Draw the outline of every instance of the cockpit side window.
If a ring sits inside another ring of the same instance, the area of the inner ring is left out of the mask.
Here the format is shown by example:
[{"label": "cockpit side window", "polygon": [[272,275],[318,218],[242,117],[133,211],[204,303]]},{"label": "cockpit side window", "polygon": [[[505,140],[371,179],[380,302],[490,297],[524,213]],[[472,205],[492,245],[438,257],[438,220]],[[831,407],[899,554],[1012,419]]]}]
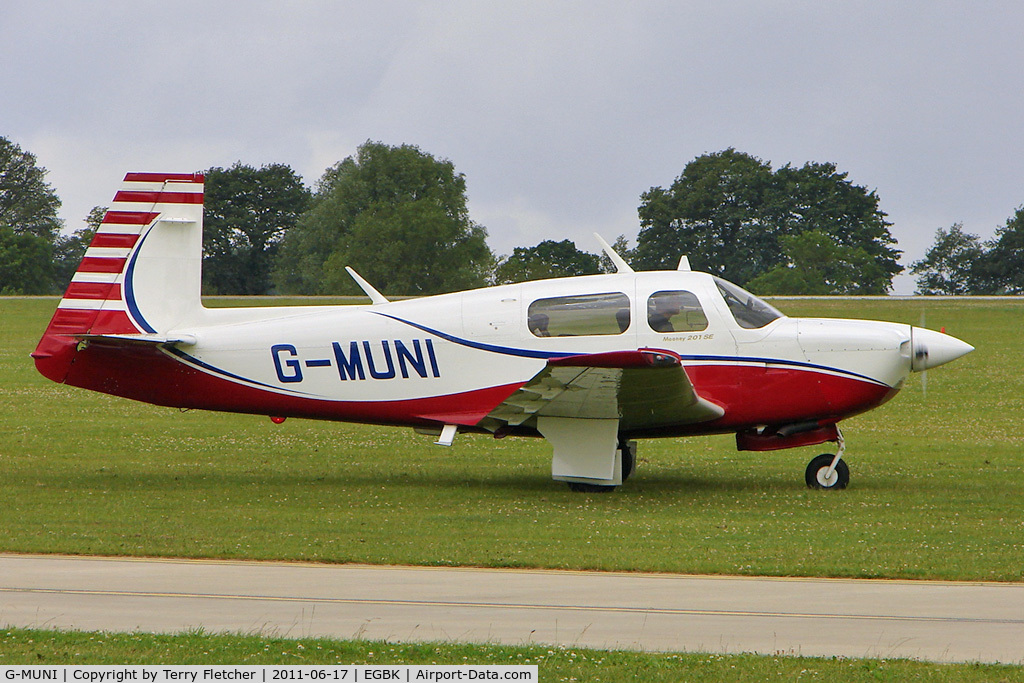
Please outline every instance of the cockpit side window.
[{"label": "cockpit side window", "polygon": [[759,329],[784,315],[769,304],[743,289],[731,283],[716,277],[715,282],[719,291],[723,297],[737,323],[745,329]]},{"label": "cockpit side window", "polygon": [[648,298],[648,322],[652,330],[659,332],[684,332],[705,330],[708,326],[708,320],[696,296],[688,291],[657,291]]},{"label": "cockpit side window", "polygon": [[626,331],[631,324],[630,301],[626,294],[613,292],[538,299],[529,305],[527,325],[533,335],[539,337],[602,335],[618,335]]}]

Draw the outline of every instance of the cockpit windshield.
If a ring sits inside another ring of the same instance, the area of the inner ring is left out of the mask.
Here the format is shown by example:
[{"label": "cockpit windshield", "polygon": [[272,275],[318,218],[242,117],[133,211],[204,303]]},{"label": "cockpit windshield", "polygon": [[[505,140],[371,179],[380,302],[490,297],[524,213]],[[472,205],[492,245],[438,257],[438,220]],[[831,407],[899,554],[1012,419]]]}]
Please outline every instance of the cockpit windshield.
[{"label": "cockpit windshield", "polygon": [[715,283],[738,324],[745,329],[759,329],[784,315],[769,304],[743,289],[722,279],[715,277]]}]

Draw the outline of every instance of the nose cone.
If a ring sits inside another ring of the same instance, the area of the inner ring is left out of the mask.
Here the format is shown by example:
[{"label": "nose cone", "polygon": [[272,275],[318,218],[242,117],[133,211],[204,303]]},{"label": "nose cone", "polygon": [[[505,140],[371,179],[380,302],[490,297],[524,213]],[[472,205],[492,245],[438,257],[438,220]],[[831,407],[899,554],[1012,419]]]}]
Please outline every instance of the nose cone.
[{"label": "nose cone", "polygon": [[957,359],[974,350],[974,347],[958,339],[940,332],[921,328],[913,327],[911,331],[912,335],[912,358],[911,369],[916,372],[939,366]]}]

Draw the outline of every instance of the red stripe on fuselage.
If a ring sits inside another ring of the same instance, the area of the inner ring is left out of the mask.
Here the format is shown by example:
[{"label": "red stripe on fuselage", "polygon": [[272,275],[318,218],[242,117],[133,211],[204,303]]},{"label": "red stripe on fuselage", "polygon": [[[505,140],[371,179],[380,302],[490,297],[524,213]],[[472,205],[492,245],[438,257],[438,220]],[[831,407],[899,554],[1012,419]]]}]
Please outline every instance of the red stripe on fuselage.
[{"label": "red stripe on fuselage", "polygon": [[[194,368],[150,347],[109,345],[97,341],[78,352],[66,382],[70,384],[160,405],[232,412],[397,425],[451,424],[474,425],[523,384],[519,383],[442,396],[390,401],[352,401],[309,398],[260,389]],[[704,423],[683,425],[622,424],[624,434],[639,436],[666,436],[733,432],[765,424],[783,425],[810,419],[834,421],[868,410],[890,399],[897,390],[874,382],[807,369],[758,367],[724,364],[686,367],[698,394],[724,408],[725,417]]]},{"label": "red stripe on fuselage", "polygon": [[754,366],[726,363],[717,365],[688,365],[685,369],[698,395],[724,408],[726,414],[717,421],[682,427],[676,431],[679,435],[731,431],[763,425],[783,425],[810,419],[840,419],[866,411],[883,403],[898,391],[883,384],[838,373],[782,365]]},{"label": "red stripe on fuselage", "polygon": [[394,425],[475,424],[523,384],[492,387],[456,394],[392,401],[350,401],[317,399],[277,393],[242,384],[193,368],[149,346],[125,345],[94,340],[77,353],[65,383],[159,405],[231,412]]},{"label": "red stripe on fuselage", "polygon": [[203,193],[148,191],[138,191],[122,190],[117,192],[114,198],[114,202],[162,204],[203,204]]},{"label": "red stripe on fuselage", "polygon": [[[804,367],[786,366],[781,363],[768,367],[726,362],[724,358],[722,363],[686,365],[685,370],[697,394],[702,398],[723,408],[725,415],[717,420],[692,424],[672,424],[658,421],[658,410],[651,414],[647,398],[641,398],[637,404],[624,403],[620,407],[623,415],[620,428],[624,435],[632,437],[659,436],[682,436],[699,434],[728,433],[764,425],[780,426],[808,420],[836,421],[872,408],[888,400],[897,391],[880,383],[847,375]],[[630,394],[620,391],[620,398]]]}]

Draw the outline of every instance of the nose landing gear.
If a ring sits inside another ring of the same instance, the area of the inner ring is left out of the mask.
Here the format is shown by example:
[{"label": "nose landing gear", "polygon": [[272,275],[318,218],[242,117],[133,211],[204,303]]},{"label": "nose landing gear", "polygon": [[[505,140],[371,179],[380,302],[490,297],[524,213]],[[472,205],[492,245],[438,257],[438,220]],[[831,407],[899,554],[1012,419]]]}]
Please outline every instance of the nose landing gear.
[{"label": "nose landing gear", "polygon": [[808,465],[805,472],[805,482],[808,487],[814,489],[834,490],[845,489],[848,485],[850,476],[847,464],[841,459],[845,450],[845,441],[837,426],[837,440],[838,448],[835,454],[825,453],[815,457]]}]

